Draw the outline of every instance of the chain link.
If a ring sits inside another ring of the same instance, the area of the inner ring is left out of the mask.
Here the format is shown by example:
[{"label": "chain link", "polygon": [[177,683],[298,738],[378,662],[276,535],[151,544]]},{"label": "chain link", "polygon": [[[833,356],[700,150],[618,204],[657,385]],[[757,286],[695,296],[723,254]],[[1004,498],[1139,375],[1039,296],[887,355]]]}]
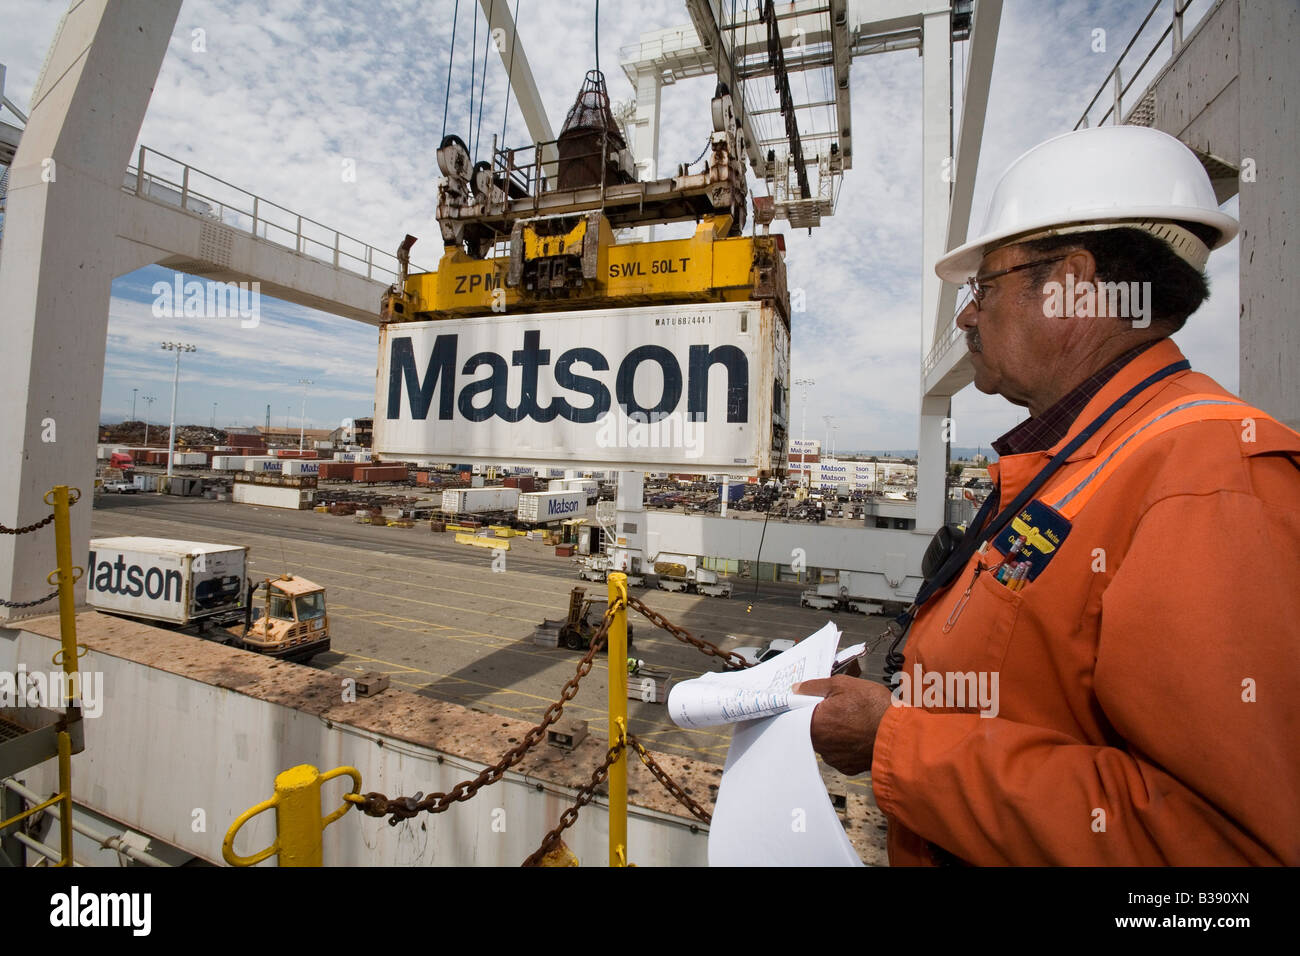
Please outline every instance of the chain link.
[{"label": "chain link", "polygon": [[57,588],[46,596],[31,601],[21,602],[12,602],[0,600],[0,607],[16,608],[14,609],[32,607],[47,602],[55,598],[60,594]]},{"label": "chain link", "polygon": [[657,764],[635,735],[628,734],[628,742],[636,751],[642,762],[656,779],[694,816],[706,824],[711,823],[711,814],[698,803]]},{"label": "chain link", "polygon": [[595,792],[606,780],[610,768],[618,759],[625,747],[624,742],[619,742],[610,747],[602,764],[593,771],[590,781],[579,791],[573,805],[564,811],[557,826],[547,833],[538,849],[525,860],[522,867],[535,867],[550,852],[565,830],[576,822],[580,810],[594,798]]},{"label": "chain link", "polygon": [[389,824],[393,826],[422,812],[437,813],[447,810],[455,803],[471,799],[482,788],[498,781],[535,746],[544,739],[548,728],[561,717],[564,705],[576,696],[579,683],[592,669],[595,657],[604,644],[617,607],[613,605],[607,610],[597,632],[593,635],[589,649],[577,666],[576,672],[563,687],[559,699],[549,705],[540,723],[526,733],[522,742],[506,752],[497,763],[484,769],[474,779],[460,782],[448,792],[390,799],[383,794],[375,792],[349,797],[348,802],[355,803],[366,815],[376,817],[389,816]]},{"label": "chain link", "polygon": [[54,521],[54,514],[52,513],[37,522],[24,527],[12,528],[0,525],[0,534],[19,535],[30,533],[36,531]]},{"label": "chain link", "polygon": [[629,595],[628,604],[657,626],[667,631],[678,639],[697,648],[706,654],[719,658],[731,669],[744,669],[752,666],[751,662],[733,652],[723,651],[718,646],[699,638],[695,637],[685,630],[674,625],[661,615],[649,608],[637,598]]}]

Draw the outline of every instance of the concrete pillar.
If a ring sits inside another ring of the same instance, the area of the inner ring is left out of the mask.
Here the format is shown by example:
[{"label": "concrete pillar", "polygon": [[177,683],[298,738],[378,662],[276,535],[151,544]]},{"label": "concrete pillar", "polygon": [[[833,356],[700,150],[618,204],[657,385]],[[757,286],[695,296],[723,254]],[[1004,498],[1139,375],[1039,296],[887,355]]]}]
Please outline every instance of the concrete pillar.
[{"label": "concrete pillar", "polygon": [[[636,84],[635,143],[630,144],[637,163],[639,178],[643,180],[659,179],[658,156],[662,80],[657,70],[649,68],[639,68],[637,74]],[[655,227],[650,225],[638,229],[639,237],[648,242],[654,241]]]},{"label": "concrete pillar", "polygon": [[1300,72],[1293,67],[1300,53],[1300,7],[1293,3],[1240,3],[1239,39],[1240,163],[1253,159],[1253,168],[1239,184],[1240,240],[1240,395],[1295,429],[1300,429],[1300,329],[1295,320],[1295,282],[1300,273],[1300,174]]},{"label": "concrete pillar", "polygon": [[[644,492],[644,473],[639,471],[619,471],[617,475],[615,538],[615,567],[625,566],[629,571],[633,569],[634,563],[639,562],[642,573],[648,569],[648,556],[646,550],[646,531],[647,515],[643,504]],[[627,560],[625,565],[619,559],[625,556]]]},{"label": "concrete pillar", "polygon": [[[921,362],[926,358],[933,343],[935,322],[942,285],[932,266],[945,251],[951,192],[951,101],[950,68],[952,51],[950,13],[947,7],[924,15],[922,51],[923,144],[922,153],[922,206],[923,228],[922,255]],[[944,523],[946,450],[943,430],[950,400],[948,396],[926,397],[924,376],[919,383],[922,394],[918,441],[916,530],[932,532]]]},{"label": "concrete pillar", "polygon": [[[41,498],[56,483],[80,487],[83,501],[72,509],[73,560],[84,561],[89,537],[97,434],[120,189],[179,10],[181,0],[86,0],[71,7],[62,24],[33,97],[32,110],[10,173],[3,253],[0,257],[0,302],[4,303],[5,348],[0,353],[0,446],[6,453],[6,467],[0,470],[0,523],[10,526],[29,524],[50,512]],[[53,531],[48,528],[27,536],[0,536],[0,599],[28,601],[51,591],[45,577],[55,566]],[[28,612],[0,609],[0,620],[53,610],[51,603]]]},{"label": "concrete pillar", "polygon": [[934,272],[934,263],[944,254],[950,203],[952,168],[951,112],[952,106],[950,78],[951,48],[950,12],[946,8],[938,12],[928,13],[923,18],[922,77],[922,219],[922,359],[929,353],[942,282]]},{"label": "concrete pillar", "polygon": [[921,402],[918,443],[916,522],[915,531],[933,533],[946,521],[946,476],[947,444],[952,435],[951,428],[947,428],[951,398],[947,396],[925,396]]}]

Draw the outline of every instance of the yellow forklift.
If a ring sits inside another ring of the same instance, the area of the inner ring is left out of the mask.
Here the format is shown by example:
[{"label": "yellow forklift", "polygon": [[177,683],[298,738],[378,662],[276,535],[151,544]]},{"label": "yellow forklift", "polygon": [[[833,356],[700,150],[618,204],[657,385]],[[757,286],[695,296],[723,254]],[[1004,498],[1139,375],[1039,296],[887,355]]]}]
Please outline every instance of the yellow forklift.
[{"label": "yellow forklift", "polygon": [[[591,616],[596,600],[586,596],[586,587],[576,586],[571,589],[567,618],[546,620],[534,630],[534,642],[550,645],[549,637],[554,636],[556,645],[575,650],[587,650],[600,625],[600,617],[593,623]],[[630,649],[633,642],[633,624],[629,621],[627,625],[627,644]]]}]

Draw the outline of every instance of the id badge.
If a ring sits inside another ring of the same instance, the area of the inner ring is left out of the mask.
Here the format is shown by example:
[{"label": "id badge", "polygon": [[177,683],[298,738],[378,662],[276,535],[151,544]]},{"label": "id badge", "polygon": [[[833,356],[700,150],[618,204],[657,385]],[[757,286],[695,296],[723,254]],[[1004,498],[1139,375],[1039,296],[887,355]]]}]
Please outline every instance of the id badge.
[{"label": "id badge", "polygon": [[1004,556],[1019,561],[1028,562],[1027,579],[1032,581],[1039,575],[1055,555],[1072,528],[1071,522],[1050,506],[1039,500],[1032,500],[993,540],[993,546]]}]

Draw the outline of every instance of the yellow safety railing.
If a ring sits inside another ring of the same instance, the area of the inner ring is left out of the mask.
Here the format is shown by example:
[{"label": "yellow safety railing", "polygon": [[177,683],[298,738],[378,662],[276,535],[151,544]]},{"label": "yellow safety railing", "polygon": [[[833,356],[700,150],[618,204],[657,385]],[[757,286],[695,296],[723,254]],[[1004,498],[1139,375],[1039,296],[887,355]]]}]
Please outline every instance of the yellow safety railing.
[{"label": "yellow safety railing", "polygon": [[59,604],[61,648],[53,657],[53,664],[62,667],[67,677],[64,683],[67,695],[64,701],[65,714],[57,734],[58,792],[48,799],[0,823],[0,831],[56,804],[60,805],[60,859],[56,866],[67,867],[73,866],[73,823],[71,773],[72,740],[71,725],[81,720],[78,663],[79,655],[76,634],[74,586],[85,570],[72,564],[69,508],[80,499],[80,490],[61,485],[46,493],[43,500],[53,508],[54,519],[57,568],[46,577],[49,584],[57,584]]},{"label": "yellow safety railing", "polygon": [[[240,814],[227,831],[222,846],[223,857],[231,866],[253,866],[277,854],[280,866],[323,866],[322,840],[324,828],[343,817],[351,804],[364,805],[374,794],[361,797],[362,777],[354,767],[342,767],[323,773],[309,765],[299,765],[276,776],[274,796]],[[608,671],[609,750],[618,753],[608,767],[609,834],[609,866],[628,867],[627,821],[628,731],[626,666],[609,666]],[[627,661],[628,598],[626,573],[612,572],[607,577],[611,613],[607,636],[607,659],[612,662]],[[255,816],[273,808],[276,812],[277,836],[271,845],[247,857],[234,852],[234,841],[240,829]],[[321,813],[321,787],[326,781],[345,774],[352,778],[354,788],[345,796],[343,805],[324,818]],[[559,866],[577,865],[577,858],[558,840],[540,865]]]},{"label": "yellow safety railing", "polygon": [[[345,801],[338,809],[323,817],[321,811],[321,786],[327,781],[343,775],[350,776],[353,782],[352,796],[360,793],[362,775],[356,768],[344,766],[322,773],[314,766],[303,764],[276,775],[274,796],[242,813],[228,829],[222,845],[223,858],[232,866],[246,867],[255,865],[274,855],[279,857],[278,865],[284,867],[320,867],[323,863],[323,829],[344,816],[352,804]],[[247,857],[236,854],[233,844],[238,831],[253,817],[270,809],[276,809],[277,836],[270,846]]]},{"label": "yellow safety railing", "polygon": [[627,667],[615,665],[627,660],[627,578],[625,573],[613,572],[607,575],[609,606],[615,610],[608,632],[607,649],[609,741],[611,747],[623,745],[616,760],[610,767],[608,781],[609,819],[609,866],[614,867],[627,866],[627,759],[626,751],[627,733]]}]

